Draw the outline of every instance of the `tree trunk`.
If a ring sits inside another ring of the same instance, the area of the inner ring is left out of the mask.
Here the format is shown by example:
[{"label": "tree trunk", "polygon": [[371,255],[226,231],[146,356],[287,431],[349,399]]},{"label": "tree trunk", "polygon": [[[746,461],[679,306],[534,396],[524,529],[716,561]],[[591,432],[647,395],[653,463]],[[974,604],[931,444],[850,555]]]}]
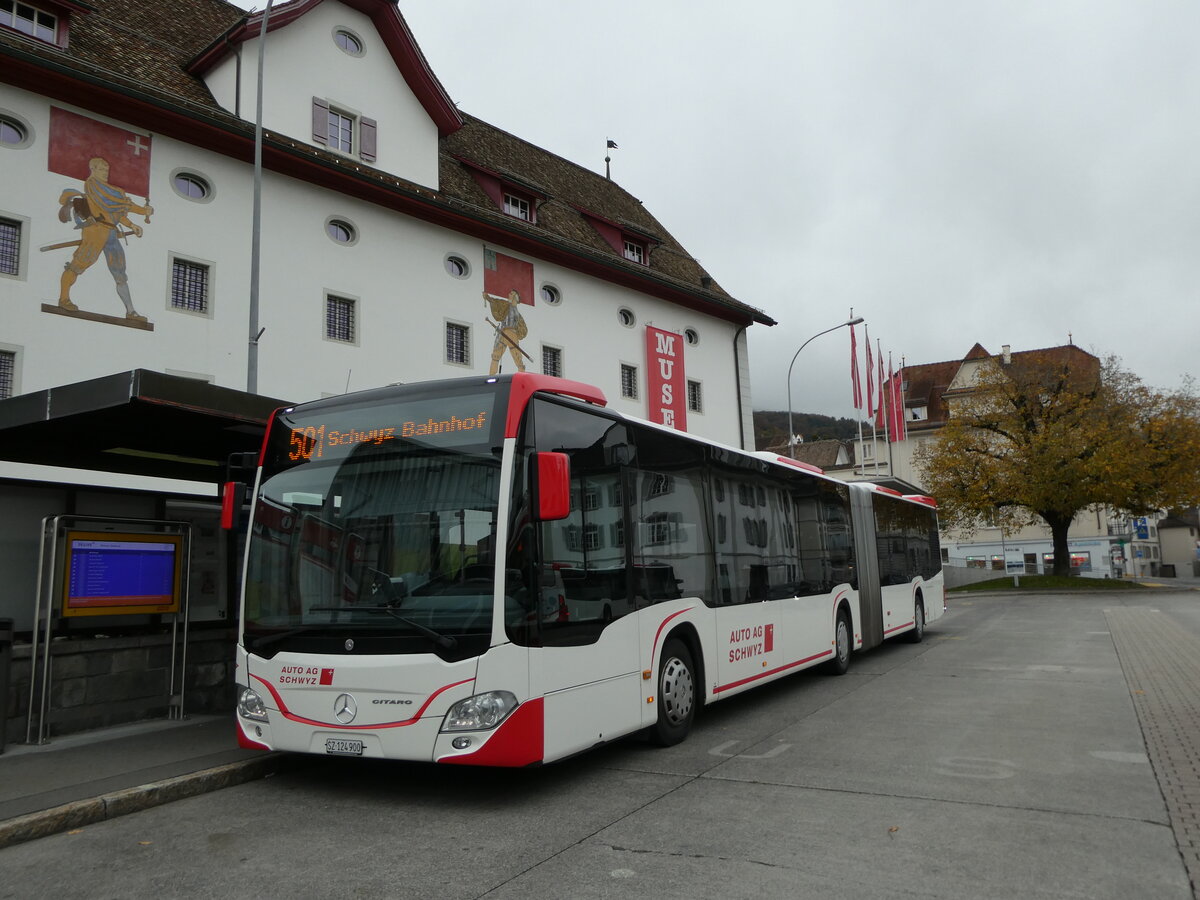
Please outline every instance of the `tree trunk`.
[{"label": "tree trunk", "polygon": [[1055,516],[1051,517],[1043,516],[1051,530],[1054,561],[1052,574],[1056,576],[1069,576],[1071,572],[1071,559],[1068,547],[1068,530],[1072,519]]}]

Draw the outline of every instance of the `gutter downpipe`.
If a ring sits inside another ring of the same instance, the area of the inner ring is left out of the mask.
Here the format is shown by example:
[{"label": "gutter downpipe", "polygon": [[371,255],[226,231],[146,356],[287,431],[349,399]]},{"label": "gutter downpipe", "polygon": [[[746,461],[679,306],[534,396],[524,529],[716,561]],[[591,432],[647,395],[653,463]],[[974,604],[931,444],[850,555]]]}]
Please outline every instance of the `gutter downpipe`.
[{"label": "gutter downpipe", "polygon": [[740,442],[740,449],[745,450],[746,445],[743,415],[742,392],[740,374],[739,341],[741,337],[747,330],[750,325],[744,325],[735,333],[733,344],[735,363],[735,382]]}]

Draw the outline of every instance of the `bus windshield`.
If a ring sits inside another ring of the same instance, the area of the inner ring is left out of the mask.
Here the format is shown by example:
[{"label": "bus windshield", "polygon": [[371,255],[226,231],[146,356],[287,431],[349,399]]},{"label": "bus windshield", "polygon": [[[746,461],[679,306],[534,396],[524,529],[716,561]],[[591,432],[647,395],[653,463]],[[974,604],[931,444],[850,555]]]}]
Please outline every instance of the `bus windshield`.
[{"label": "bus windshield", "polygon": [[480,652],[490,638],[500,469],[500,440],[493,441],[495,392],[357,405],[330,401],[280,413],[272,426],[250,536],[243,625],[247,650],[269,657],[280,649],[336,652],[350,641],[356,653],[434,652],[451,659]]}]

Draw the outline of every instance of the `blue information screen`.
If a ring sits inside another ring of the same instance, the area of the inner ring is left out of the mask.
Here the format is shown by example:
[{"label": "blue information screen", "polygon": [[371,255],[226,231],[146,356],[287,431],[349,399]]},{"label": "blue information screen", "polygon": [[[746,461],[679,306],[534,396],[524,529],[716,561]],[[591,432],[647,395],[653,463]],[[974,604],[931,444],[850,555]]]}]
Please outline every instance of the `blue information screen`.
[{"label": "blue information screen", "polygon": [[66,583],[66,605],[68,610],[103,609],[122,607],[151,607],[172,606],[176,601],[176,579],[178,543],[174,540],[122,539],[114,538],[74,538],[69,541],[68,569]]}]

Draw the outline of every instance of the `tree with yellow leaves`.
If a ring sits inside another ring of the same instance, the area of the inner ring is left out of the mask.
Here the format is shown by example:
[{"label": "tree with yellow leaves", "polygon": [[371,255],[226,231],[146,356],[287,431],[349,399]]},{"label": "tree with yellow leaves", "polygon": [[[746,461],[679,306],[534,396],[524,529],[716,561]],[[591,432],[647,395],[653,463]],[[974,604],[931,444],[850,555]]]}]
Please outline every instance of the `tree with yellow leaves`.
[{"label": "tree with yellow leaves", "polygon": [[1115,356],[1103,361],[1072,346],[980,360],[972,384],[945,394],[949,412],[945,429],[914,456],[928,492],[937,498],[942,525],[970,532],[987,518],[1004,528],[1017,528],[1043,521],[1052,533],[1055,575],[1069,575],[1068,529],[1078,513],[1097,504],[1134,515],[1200,503],[1200,403],[1190,382],[1174,394],[1153,390],[1123,368]]}]

